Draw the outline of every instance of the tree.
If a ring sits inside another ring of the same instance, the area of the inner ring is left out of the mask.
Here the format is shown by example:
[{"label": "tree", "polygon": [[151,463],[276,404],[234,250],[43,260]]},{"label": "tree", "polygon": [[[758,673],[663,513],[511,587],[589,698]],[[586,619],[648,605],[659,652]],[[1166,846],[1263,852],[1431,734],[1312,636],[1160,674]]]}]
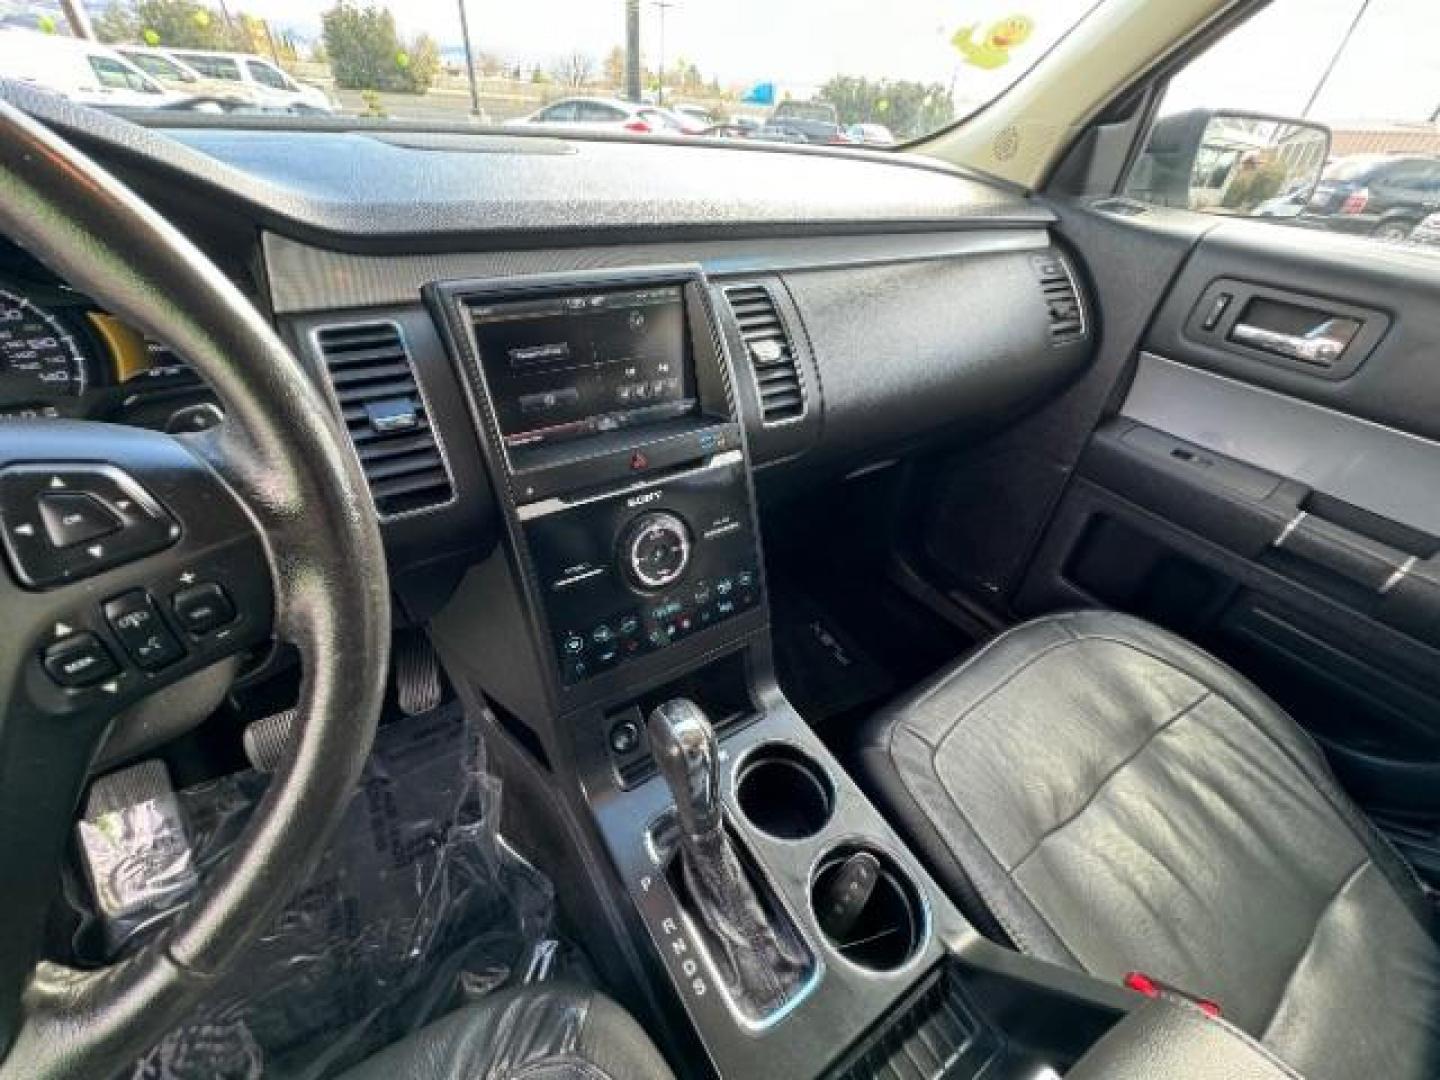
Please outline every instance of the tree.
[{"label": "tree", "polygon": [[429,89],[440,67],[439,47],[433,38],[423,34],[408,44],[401,41],[391,12],[372,4],[364,7],[342,0],[336,6],[322,14],[323,41],[337,85],[347,88],[422,93]]},{"label": "tree", "polygon": [[108,8],[95,23],[97,33],[104,41],[123,42],[142,42],[154,46],[218,50],[249,50],[248,37],[240,25],[230,22],[208,5],[190,0],[137,0],[128,6],[115,4]]},{"label": "tree", "polygon": [[626,68],[626,57],[624,49],[619,46],[615,46],[607,54],[603,63],[603,71],[605,82],[609,85],[618,89],[622,88],[625,80]]},{"label": "tree", "polygon": [[842,126],[869,122],[883,124],[901,138],[915,137],[936,129],[953,120],[954,106],[949,90],[940,84],[924,84],[910,81],[874,80],[856,76],[836,76],[822,87],[819,98],[834,105]]},{"label": "tree", "polygon": [[551,69],[556,81],[565,86],[573,88],[580,88],[593,79],[595,71],[595,63],[593,57],[583,51],[577,50],[569,53],[559,59]]},{"label": "tree", "polygon": [[410,93],[424,93],[432,86],[441,66],[441,57],[439,43],[428,34],[421,34],[411,42],[405,54],[409,60],[402,65],[403,79]]}]

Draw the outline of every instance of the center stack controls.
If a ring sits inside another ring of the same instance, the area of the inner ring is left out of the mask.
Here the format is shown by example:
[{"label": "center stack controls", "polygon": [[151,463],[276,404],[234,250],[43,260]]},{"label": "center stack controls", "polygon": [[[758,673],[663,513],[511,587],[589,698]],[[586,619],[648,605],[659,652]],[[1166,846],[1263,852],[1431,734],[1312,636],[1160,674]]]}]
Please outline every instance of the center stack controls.
[{"label": "center stack controls", "polygon": [[[434,290],[457,338],[470,348],[480,378],[491,469],[508,498],[510,526],[543,645],[552,655],[554,676],[561,687],[571,688],[736,622],[735,634],[748,632],[744,614],[763,608],[756,529],[741,429],[706,281],[696,266],[445,284]],[[709,634],[703,647],[725,643],[723,635]]]},{"label": "center stack controls", "polygon": [[741,453],[736,449],[660,481],[573,503],[549,502],[522,509],[523,530],[541,588],[563,681],[571,685],[631,659],[660,650],[755,606],[759,599],[756,547]]}]

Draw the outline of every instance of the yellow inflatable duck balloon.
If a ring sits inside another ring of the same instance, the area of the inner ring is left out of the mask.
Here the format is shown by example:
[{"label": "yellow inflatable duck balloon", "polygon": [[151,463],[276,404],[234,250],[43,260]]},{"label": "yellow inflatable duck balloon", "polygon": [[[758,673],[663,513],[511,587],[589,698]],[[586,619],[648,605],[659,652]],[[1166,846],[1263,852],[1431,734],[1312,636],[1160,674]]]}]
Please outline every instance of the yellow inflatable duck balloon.
[{"label": "yellow inflatable duck balloon", "polygon": [[965,58],[966,62],[986,70],[993,70],[1009,62],[1011,58],[1011,50],[1023,44],[1031,35],[1034,29],[1034,21],[1028,16],[1016,15],[997,21],[988,27],[977,42],[975,35],[979,24],[973,24],[959,29],[952,37],[952,44]]}]

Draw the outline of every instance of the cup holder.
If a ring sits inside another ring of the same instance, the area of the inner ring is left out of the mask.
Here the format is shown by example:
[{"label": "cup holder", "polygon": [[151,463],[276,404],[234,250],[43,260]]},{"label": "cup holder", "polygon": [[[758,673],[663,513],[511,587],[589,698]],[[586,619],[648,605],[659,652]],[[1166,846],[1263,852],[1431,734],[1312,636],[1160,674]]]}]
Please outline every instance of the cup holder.
[{"label": "cup holder", "polygon": [[851,963],[874,972],[888,972],[901,968],[921,949],[925,932],[925,918],[922,903],[909,877],[890,857],[873,848],[849,844],[827,855],[820,864],[811,885],[811,903],[820,927],[828,942]]},{"label": "cup holder", "polygon": [[764,746],[751,754],[742,764],[736,780],[736,797],[742,813],[754,827],[767,834],[783,840],[799,840],[817,835],[830,820],[834,805],[834,788],[825,772],[818,764],[797,750],[783,745]]}]

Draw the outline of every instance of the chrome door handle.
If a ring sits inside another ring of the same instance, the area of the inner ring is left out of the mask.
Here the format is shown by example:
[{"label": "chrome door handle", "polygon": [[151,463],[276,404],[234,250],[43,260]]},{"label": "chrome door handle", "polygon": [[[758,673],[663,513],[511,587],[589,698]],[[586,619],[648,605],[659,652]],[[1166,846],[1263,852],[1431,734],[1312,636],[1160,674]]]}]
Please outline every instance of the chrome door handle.
[{"label": "chrome door handle", "polygon": [[1322,335],[1310,336],[1295,335],[1267,329],[1246,323],[1236,323],[1231,330],[1231,340],[1260,350],[1306,363],[1326,367],[1332,366],[1346,348],[1346,343],[1336,338]]}]

